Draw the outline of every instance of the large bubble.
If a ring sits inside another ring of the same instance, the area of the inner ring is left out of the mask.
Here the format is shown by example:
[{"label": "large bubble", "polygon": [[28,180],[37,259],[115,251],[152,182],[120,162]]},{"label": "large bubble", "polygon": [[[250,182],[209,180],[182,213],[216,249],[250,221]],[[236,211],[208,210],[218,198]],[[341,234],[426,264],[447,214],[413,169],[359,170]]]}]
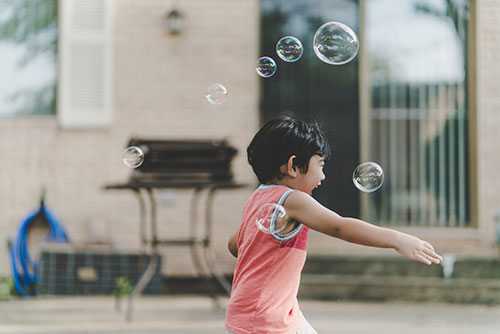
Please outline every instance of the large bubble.
[{"label": "large bubble", "polygon": [[316,31],[313,41],[313,48],[315,53],[319,59],[326,63],[334,65],[341,65],[349,62],[356,57],[359,49],[359,42],[357,36],[351,28],[339,22],[332,21],[324,24]]},{"label": "large bubble", "polygon": [[353,173],[353,177],[352,179],[355,186],[361,191],[369,193],[373,192],[377,190],[382,186],[384,178],[383,170],[381,166],[374,162],[366,162],[357,166]]},{"label": "large bubble", "polygon": [[295,62],[299,60],[302,56],[303,52],[303,46],[299,39],[295,37],[291,36],[285,36],[278,41],[276,45],[276,52],[280,58],[284,61],[289,62]]}]

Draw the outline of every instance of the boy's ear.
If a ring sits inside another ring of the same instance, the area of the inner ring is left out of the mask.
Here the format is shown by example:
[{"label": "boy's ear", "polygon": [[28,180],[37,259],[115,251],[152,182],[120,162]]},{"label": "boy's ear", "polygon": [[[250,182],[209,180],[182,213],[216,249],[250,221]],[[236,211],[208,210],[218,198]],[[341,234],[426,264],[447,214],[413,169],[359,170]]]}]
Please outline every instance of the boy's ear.
[{"label": "boy's ear", "polygon": [[297,156],[293,155],[289,157],[287,164],[287,174],[292,177],[296,177],[297,175],[297,168],[298,167],[294,166],[294,160],[297,158],[295,157]]}]

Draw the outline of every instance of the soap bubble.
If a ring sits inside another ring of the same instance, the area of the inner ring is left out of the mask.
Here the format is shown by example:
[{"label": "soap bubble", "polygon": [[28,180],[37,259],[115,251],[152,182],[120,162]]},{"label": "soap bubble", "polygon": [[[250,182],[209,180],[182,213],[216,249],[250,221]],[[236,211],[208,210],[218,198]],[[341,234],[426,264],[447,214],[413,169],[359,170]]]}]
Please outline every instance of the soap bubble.
[{"label": "soap bubble", "polygon": [[366,162],[357,166],[353,173],[353,182],[356,187],[361,191],[369,193],[378,190],[382,186],[384,178],[384,174],[381,166],[374,162]]},{"label": "soap bubble", "polygon": [[291,36],[285,36],[278,41],[276,45],[276,52],[281,59],[287,62],[295,62],[299,60],[302,56],[303,52],[303,46],[299,39],[295,37]]},{"label": "soap bubble", "polygon": [[257,73],[262,77],[267,78],[272,76],[276,73],[277,67],[276,63],[271,57],[263,56],[258,59],[258,61],[256,69]]},{"label": "soap bubble", "polygon": [[287,240],[295,236],[300,231],[302,224],[290,218],[287,214],[285,208],[281,205],[274,203],[266,203],[259,208],[256,218],[256,223],[257,227],[261,232],[272,235],[276,240]]},{"label": "soap bubble", "polygon": [[144,154],[142,150],[138,147],[136,146],[130,146],[124,150],[122,157],[122,160],[125,165],[130,168],[136,168],[143,164],[144,158]]},{"label": "soap bubble", "polygon": [[334,65],[341,65],[349,62],[356,57],[359,49],[359,42],[357,36],[351,28],[339,22],[332,21],[324,24],[316,31],[313,41],[313,48],[315,53],[319,59],[326,63]]},{"label": "soap bubble", "polygon": [[209,86],[207,91],[206,98],[209,103],[214,105],[217,104],[222,104],[227,96],[228,92],[226,88],[222,84],[216,83]]}]

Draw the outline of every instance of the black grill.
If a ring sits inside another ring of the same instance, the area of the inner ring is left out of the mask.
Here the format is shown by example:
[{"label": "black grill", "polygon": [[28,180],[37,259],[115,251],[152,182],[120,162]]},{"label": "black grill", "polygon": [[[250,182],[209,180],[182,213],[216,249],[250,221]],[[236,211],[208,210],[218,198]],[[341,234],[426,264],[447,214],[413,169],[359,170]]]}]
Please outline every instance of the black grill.
[{"label": "black grill", "polygon": [[144,161],[142,165],[135,169],[130,178],[130,183],[165,182],[180,182],[184,181],[194,183],[233,182],[233,175],[231,169],[231,161],[237,153],[236,149],[228,144],[226,140],[160,140],[137,138],[133,138],[129,141],[128,146],[137,146],[144,152]]}]

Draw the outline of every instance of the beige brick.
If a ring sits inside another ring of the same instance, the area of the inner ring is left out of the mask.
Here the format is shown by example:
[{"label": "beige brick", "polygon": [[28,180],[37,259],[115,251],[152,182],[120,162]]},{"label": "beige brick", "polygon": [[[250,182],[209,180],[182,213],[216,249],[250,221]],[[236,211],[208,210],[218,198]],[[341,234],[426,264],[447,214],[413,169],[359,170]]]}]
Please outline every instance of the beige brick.
[{"label": "beige brick", "polygon": [[[48,189],[47,202],[68,230],[73,240],[82,241],[97,237],[112,240],[118,248],[139,249],[138,207],[133,195],[119,192],[105,192],[100,188],[106,183],[126,180],[129,172],[121,163],[121,153],[130,135],[137,135],[169,139],[210,138],[226,138],[241,151],[233,164],[236,181],[254,183],[255,179],[245,161],[245,148],[258,125],[258,80],[253,68],[258,48],[258,21],[259,9],[257,0],[184,0],[178,3],[186,18],[186,31],[178,37],[168,36],[163,29],[162,18],[172,5],[172,1],[162,0],[134,1],[114,0],[114,120],[112,126],[103,130],[61,130],[54,117],[4,120],[0,121],[0,150],[2,154],[2,172],[0,176],[0,225],[3,239],[14,236],[19,222],[28,212],[37,207],[40,190],[44,184]],[[216,247],[222,261],[231,262],[225,250],[226,238],[235,230],[241,216],[241,209],[248,192],[244,190],[229,195],[221,193],[215,200]],[[161,208],[160,229],[165,235],[184,233],[187,220],[189,194],[178,192],[176,196],[174,208]],[[204,99],[205,90],[212,82],[221,82],[229,89],[229,95],[226,103],[217,108],[208,104]],[[178,256],[169,256],[168,271],[175,273],[191,272],[189,253],[183,248]],[[0,247],[0,275],[8,274],[9,266],[5,247]]]}]

